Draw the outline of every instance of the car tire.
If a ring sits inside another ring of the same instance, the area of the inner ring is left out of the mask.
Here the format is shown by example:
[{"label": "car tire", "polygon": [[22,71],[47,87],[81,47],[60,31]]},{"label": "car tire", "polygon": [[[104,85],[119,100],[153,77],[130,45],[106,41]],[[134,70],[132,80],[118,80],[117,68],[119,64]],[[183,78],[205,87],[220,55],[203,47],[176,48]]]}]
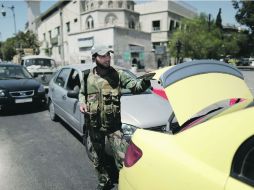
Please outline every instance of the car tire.
[{"label": "car tire", "polygon": [[50,118],[52,121],[57,121],[58,119],[58,117],[55,112],[55,107],[52,101],[50,99],[49,102],[48,107]]},{"label": "car tire", "polygon": [[83,143],[85,146],[88,158],[90,158],[88,159],[92,161],[94,160],[93,157],[93,148],[91,140],[89,133],[89,132],[90,131],[86,130],[85,135],[83,137]]}]

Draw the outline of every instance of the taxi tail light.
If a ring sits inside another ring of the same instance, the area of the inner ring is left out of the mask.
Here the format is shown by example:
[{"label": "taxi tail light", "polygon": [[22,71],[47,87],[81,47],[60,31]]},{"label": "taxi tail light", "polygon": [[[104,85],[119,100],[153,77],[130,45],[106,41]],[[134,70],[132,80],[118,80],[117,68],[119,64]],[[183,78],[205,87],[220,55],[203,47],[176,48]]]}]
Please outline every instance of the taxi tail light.
[{"label": "taxi tail light", "polygon": [[131,141],[130,142],[126,152],[124,162],[125,167],[130,167],[134,165],[142,156],[143,155],[142,150],[138,147]]}]

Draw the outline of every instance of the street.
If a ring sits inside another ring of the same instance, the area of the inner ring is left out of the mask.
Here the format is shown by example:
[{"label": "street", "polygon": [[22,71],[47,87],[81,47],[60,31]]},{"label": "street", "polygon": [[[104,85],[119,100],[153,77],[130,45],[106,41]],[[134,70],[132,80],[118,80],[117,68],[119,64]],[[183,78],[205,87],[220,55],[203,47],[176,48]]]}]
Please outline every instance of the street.
[{"label": "street", "polygon": [[[44,109],[39,110],[35,107],[17,106],[9,112],[0,116],[0,189],[5,190],[86,190],[95,189],[97,182],[96,175],[92,164],[88,159],[80,138],[63,122],[51,122],[48,111]],[[254,95],[254,71],[243,71],[247,83]]]},{"label": "street", "polygon": [[[68,127],[62,122],[53,122],[51,121],[47,110],[41,110],[31,107],[25,107],[21,106],[18,110],[14,110],[10,111],[9,115],[0,116],[0,189],[7,190],[69,190],[73,189],[78,190],[91,189],[95,189],[96,185],[96,178],[92,163],[88,160],[84,147],[78,139],[68,131]],[[32,111],[23,111],[29,109]]]}]

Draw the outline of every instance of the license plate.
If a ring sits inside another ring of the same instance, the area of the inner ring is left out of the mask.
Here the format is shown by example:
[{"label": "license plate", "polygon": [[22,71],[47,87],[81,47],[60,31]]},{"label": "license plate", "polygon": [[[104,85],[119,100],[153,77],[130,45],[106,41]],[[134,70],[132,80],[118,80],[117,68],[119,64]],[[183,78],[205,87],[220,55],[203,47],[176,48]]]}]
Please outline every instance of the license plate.
[{"label": "license plate", "polygon": [[15,103],[23,103],[32,102],[32,98],[25,98],[23,99],[17,99],[16,98]]}]

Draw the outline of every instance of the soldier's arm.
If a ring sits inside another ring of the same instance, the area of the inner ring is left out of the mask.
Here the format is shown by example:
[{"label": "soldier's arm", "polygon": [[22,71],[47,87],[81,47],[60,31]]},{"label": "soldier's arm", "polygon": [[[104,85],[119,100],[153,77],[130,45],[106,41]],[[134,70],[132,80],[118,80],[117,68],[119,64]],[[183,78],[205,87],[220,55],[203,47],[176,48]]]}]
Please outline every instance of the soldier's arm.
[{"label": "soldier's arm", "polygon": [[81,87],[79,93],[79,97],[80,107],[80,111],[84,113],[85,112],[87,112],[86,101],[85,95],[84,84],[84,80],[81,80]]},{"label": "soldier's arm", "polygon": [[121,83],[122,88],[130,89],[132,92],[133,93],[141,93],[143,92],[151,86],[150,80],[139,79],[135,78],[128,73],[122,70],[121,70],[117,72],[119,72],[120,83]]}]

